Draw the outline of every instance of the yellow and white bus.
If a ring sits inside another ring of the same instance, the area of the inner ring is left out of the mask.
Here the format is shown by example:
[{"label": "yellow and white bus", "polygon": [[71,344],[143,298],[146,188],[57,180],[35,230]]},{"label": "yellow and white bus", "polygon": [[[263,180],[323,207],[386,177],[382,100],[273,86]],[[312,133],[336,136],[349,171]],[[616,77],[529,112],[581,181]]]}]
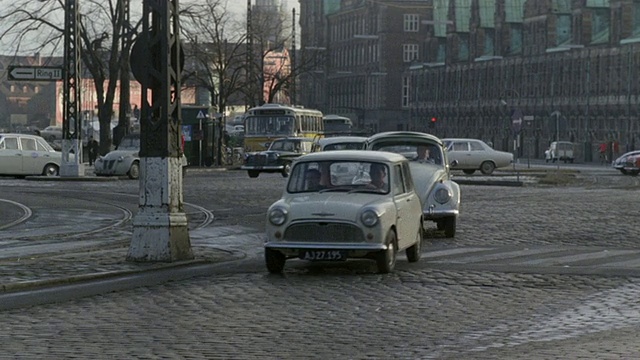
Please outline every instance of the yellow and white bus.
[{"label": "yellow and white bus", "polygon": [[244,140],[245,151],[252,152],[265,150],[272,141],[279,138],[288,137],[308,137],[314,139],[322,137],[324,132],[323,115],[319,110],[305,108],[278,104],[265,104],[261,106],[252,108],[248,110],[245,117]]}]

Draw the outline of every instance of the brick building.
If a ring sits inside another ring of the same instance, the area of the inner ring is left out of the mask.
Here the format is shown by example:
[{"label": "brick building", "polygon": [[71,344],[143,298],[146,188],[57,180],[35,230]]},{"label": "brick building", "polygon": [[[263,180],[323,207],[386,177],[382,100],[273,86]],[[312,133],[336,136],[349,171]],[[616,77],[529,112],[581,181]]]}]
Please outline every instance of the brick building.
[{"label": "brick building", "polygon": [[[364,116],[366,124],[376,130],[403,129],[427,131],[442,137],[473,137],[491,141],[496,148],[515,152],[520,157],[541,158],[549,142],[558,139],[580,143],[578,160],[591,161],[600,142],[619,142],[621,150],[638,148],[640,129],[638,122],[640,87],[638,83],[640,28],[640,0],[441,0],[415,1],[326,0],[321,2],[301,1],[302,52],[308,46],[323,50],[324,66],[304,82],[308,84],[320,81],[322,85],[305,91],[323,91],[324,97],[310,94],[309,99],[321,99],[315,106],[326,112],[345,112],[349,109],[357,109],[356,115]],[[356,37],[362,31],[366,38]]]}]

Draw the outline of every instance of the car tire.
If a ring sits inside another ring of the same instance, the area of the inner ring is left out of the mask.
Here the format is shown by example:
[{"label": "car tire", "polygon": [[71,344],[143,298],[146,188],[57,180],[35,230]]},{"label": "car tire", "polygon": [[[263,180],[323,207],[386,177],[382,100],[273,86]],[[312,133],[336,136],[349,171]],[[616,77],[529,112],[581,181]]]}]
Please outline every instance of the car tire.
[{"label": "car tire", "polygon": [[376,254],[376,260],[378,272],[382,274],[386,274],[391,272],[395,267],[396,260],[397,254],[397,239],[395,231],[391,229],[388,233],[386,239],[387,249],[381,251]]},{"label": "car tire", "polygon": [[248,172],[248,176],[251,178],[257,178],[259,175],[259,171],[251,170],[249,171]]},{"label": "car tire", "polygon": [[135,161],[136,162],[133,162],[127,174],[130,179],[139,179],[140,173],[140,167],[139,162]]},{"label": "car tire", "polygon": [[623,175],[627,175],[628,174],[627,170],[623,169],[620,169],[620,171]]},{"label": "car tire", "polygon": [[265,260],[266,266],[269,272],[273,274],[278,274],[282,273],[285,265],[286,260],[285,256],[281,252],[267,248],[265,250]]},{"label": "car tire", "polygon": [[286,164],[285,162],[283,169],[281,173],[283,177],[288,177],[290,173],[291,169],[291,163],[287,162]]},{"label": "car tire", "polygon": [[474,169],[465,169],[464,171],[463,169],[463,173],[468,174],[466,175],[470,175],[474,174],[476,170]]},{"label": "car tire", "polygon": [[492,162],[490,161],[486,161],[482,163],[480,167],[480,171],[485,175],[491,175],[495,169],[495,164]]},{"label": "car tire", "polygon": [[455,236],[456,230],[456,224],[457,220],[456,217],[450,217],[444,220],[444,229],[445,237],[448,238],[452,238]]},{"label": "car tire", "polygon": [[420,224],[420,227],[417,233],[416,239],[416,243],[410,247],[406,249],[406,255],[409,263],[410,262],[415,262],[419,261],[421,257],[422,243],[422,224]]},{"label": "car tire", "polygon": [[44,167],[42,175],[49,177],[52,176],[58,176],[59,174],[59,168],[57,165],[53,164],[48,164]]}]

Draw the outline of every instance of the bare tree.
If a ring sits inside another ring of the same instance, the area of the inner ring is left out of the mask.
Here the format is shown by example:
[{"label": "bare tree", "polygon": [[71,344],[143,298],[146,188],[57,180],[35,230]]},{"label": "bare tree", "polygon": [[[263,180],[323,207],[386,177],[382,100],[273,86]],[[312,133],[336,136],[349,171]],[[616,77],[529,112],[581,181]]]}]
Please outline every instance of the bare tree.
[{"label": "bare tree", "polygon": [[193,5],[188,15],[182,14],[184,38],[188,41],[185,53],[186,60],[185,83],[191,83],[207,89],[211,99],[220,113],[224,112],[230,98],[241,91],[245,85],[245,66],[246,51],[245,34],[233,20],[232,16],[227,10],[227,0],[204,0]]},{"label": "bare tree", "polygon": [[[96,91],[100,132],[101,153],[107,152],[110,148],[112,140],[111,133],[111,122],[116,89],[122,62],[127,60],[122,51],[122,38],[123,30],[131,25],[125,23],[124,5],[126,0],[82,0],[78,8],[80,13],[79,26],[79,39],[84,67],[92,77]],[[47,52],[51,54],[59,53],[64,45],[64,20],[65,2],[61,0],[40,0],[36,2],[28,0],[19,0],[0,11],[0,20],[10,24],[0,34],[0,39],[11,44],[16,53],[27,52]]]}]

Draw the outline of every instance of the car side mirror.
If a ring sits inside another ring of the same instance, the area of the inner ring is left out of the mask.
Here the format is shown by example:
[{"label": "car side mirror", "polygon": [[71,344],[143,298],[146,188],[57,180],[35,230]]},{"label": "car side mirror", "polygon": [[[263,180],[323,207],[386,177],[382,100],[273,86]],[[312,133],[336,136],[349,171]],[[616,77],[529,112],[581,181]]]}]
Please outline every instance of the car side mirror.
[{"label": "car side mirror", "polygon": [[456,167],[458,164],[459,163],[458,160],[454,160],[450,162],[450,166],[452,167]]}]

